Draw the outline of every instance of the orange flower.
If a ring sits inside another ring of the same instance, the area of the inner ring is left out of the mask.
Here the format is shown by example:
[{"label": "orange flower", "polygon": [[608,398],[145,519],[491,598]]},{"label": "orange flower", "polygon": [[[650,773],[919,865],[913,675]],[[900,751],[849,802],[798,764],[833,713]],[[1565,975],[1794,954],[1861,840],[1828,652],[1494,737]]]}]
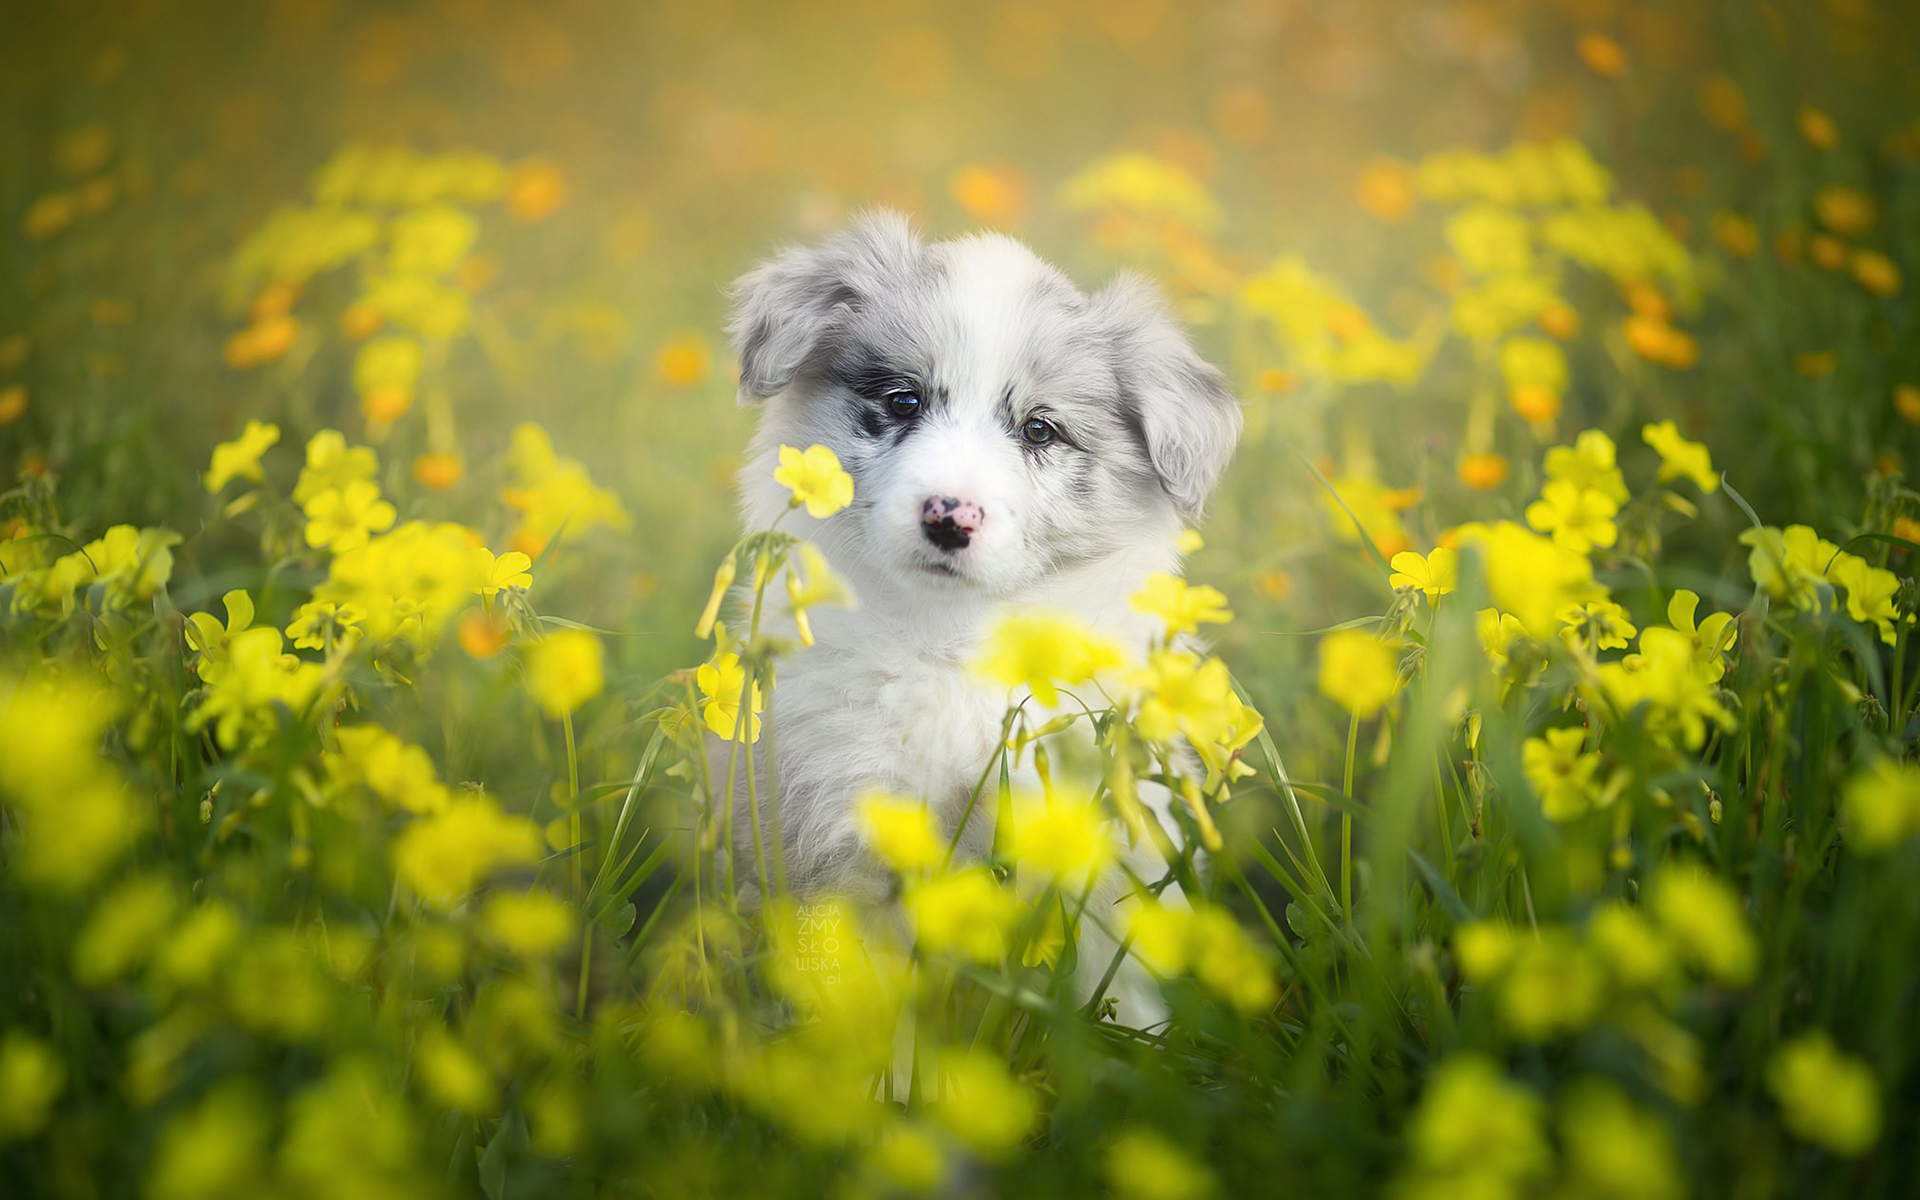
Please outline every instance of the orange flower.
[{"label": "orange flower", "polygon": [[27,393],[24,385],[14,384],[0,389],[0,428],[9,425],[20,419],[27,409]]},{"label": "orange flower", "polygon": [[1459,478],[1468,486],[1478,490],[1489,490],[1502,484],[1509,476],[1511,468],[1507,459],[1499,453],[1482,452],[1463,455],[1458,465]]},{"label": "orange flower", "polygon": [[1796,354],[1792,363],[1796,371],[1806,377],[1821,377],[1832,373],[1838,368],[1838,355],[1830,351],[1819,351]]},{"label": "orange flower", "polygon": [[1012,167],[973,165],[956,170],[949,182],[949,194],[973,219],[987,225],[1005,227],[1016,225],[1025,217],[1030,205],[1031,189],[1026,177]]},{"label": "orange flower", "polygon": [[284,281],[276,281],[267,285],[255,298],[249,310],[250,318],[256,323],[289,312],[301,295],[297,285]]},{"label": "orange flower", "polygon": [[1561,412],[1561,398],[1549,388],[1537,385],[1523,385],[1511,389],[1509,396],[1511,406],[1523,419],[1535,424],[1553,422]]},{"label": "orange flower", "polygon": [[463,651],[477,659],[491,658],[504,649],[510,640],[510,627],[495,612],[482,608],[470,610],[461,620],[457,628],[457,640]]},{"label": "orange flower", "polygon": [[504,202],[510,214],[519,222],[532,223],[545,219],[559,209],[567,198],[567,185],[564,177],[556,167],[549,163],[538,160],[518,165],[512,170],[507,185]]},{"label": "orange flower", "polygon": [[1298,385],[1299,379],[1295,372],[1282,368],[1264,368],[1255,376],[1255,384],[1258,389],[1269,394],[1280,394],[1291,390]]},{"label": "orange flower", "polygon": [[1858,237],[1871,230],[1878,220],[1878,207],[1874,198],[1856,188],[1840,185],[1828,185],[1817,192],[1813,200],[1814,212],[1819,223],[1835,234],[1846,237]]},{"label": "orange flower", "polygon": [[1903,280],[1900,268],[1887,256],[1877,251],[1865,250],[1854,252],[1850,264],[1852,276],[1861,287],[1875,295],[1887,298],[1897,295],[1902,289]]},{"label": "orange flower", "polygon": [[430,489],[443,490],[459,483],[464,474],[464,466],[459,456],[449,453],[424,453],[416,457],[412,465],[412,472],[417,482]]},{"label": "orange flower", "polygon": [[1724,74],[1714,74],[1699,87],[1698,99],[1703,114],[1710,124],[1728,133],[1739,131],[1747,125],[1749,118],[1749,107],[1743,92],[1736,82]]},{"label": "orange flower", "polygon": [[363,413],[369,421],[378,424],[389,424],[405,414],[411,406],[413,398],[411,390],[404,386],[396,384],[383,384],[369,389],[363,396],[361,402]]},{"label": "orange flower", "polygon": [[708,372],[711,362],[711,356],[705,340],[696,333],[688,331],[674,335],[659,351],[655,360],[655,375],[670,386],[686,386],[699,382]]},{"label": "orange flower", "polygon": [[1913,424],[1920,424],[1920,386],[1910,383],[1903,383],[1895,386],[1893,393],[1893,402],[1897,412],[1905,420]]},{"label": "orange flower", "polygon": [[1377,156],[1363,167],[1355,187],[1355,200],[1361,209],[1376,219],[1389,224],[1401,223],[1413,211],[1417,201],[1412,167],[1396,159]]},{"label": "orange flower", "polygon": [[1839,140],[1838,128],[1833,119],[1817,108],[1802,106],[1796,114],[1796,122],[1803,138],[1812,146],[1818,149],[1830,149],[1837,145]]},{"label": "orange flower", "polygon": [[227,364],[236,370],[254,367],[280,358],[291,348],[299,332],[299,323],[296,317],[283,313],[256,322],[232,335],[224,347],[224,358]]},{"label": "orange flower", "polygon": [[1715,213],[1711,219],[1710,226],[1713,235],[1729,253],[1741,258],[1751,257],[1757,250],[1759,242],[1759,232],[1754,223],[1741,215],[1725,211]]},{"label": "orange flower", "polygon": [[1625,323],[1624,331],[1629,347],[1644,359],[1676,369],[1691,368],[1698,360],[1698,345],[1691,336],[1658,319],[1637,314],[1629,317]]},{"label": "orange flower", "polygon": [[1626,65],[1625,51],[1616,40],[1600,32],[1590,31],[1581,35],[1576,42],[1575,49],[1577,55],[1587,68],[1603,78],[1615,78],[1622,73]]},{"label": "orange flower", "polygon": [[1579,313],[1570,306],[1563,303],[1554,303],[1541,310],[1536,319],[1540,328],[1550,336],[1563,341],[1568,340],[1577,335],[1581,325]]},{"label": "orange flower", "polygon": [[1809,257],[1816,266],[1828,271],[1837,271],[1846,266],[1848,258],[1848,249],[1845,243],[1830,235],[1823,233],[1816,233],[1809,239],[1807,247]]},{"label": "orange flower", "polygon": [[1637,281],[1623,287],[1623,298],[1634,313],[1663,322],[1669,322],[1673,316],[1671,304],[1658,288],[1646,282]]},{"label": "orange flower", "polygon": [[354,340],[363,340],[379,330],[385,322],[384,314],[375,306],[365,303],[355,303],[342,312],[340,319],[340,328],[343,335]]}]

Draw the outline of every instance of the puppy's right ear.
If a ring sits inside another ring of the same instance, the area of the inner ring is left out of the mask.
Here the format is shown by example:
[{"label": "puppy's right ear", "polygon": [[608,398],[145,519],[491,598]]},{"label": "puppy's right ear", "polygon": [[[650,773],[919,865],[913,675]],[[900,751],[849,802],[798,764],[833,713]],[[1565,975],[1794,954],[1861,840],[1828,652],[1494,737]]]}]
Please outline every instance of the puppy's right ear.
[{"label": "puppy's right ear", "polygon": [[772,397],[788,387],[806,366],[834,350],[852,315],[879,296],[889,284],[896,286],[916,269],[922,248],[905,217],[893,211],[878,210],[861,215],[850,227],[817,247],[789,247],[740,278],[731,289],[732,308],[728,329],[741,369],[739,397],[743,404]]}]

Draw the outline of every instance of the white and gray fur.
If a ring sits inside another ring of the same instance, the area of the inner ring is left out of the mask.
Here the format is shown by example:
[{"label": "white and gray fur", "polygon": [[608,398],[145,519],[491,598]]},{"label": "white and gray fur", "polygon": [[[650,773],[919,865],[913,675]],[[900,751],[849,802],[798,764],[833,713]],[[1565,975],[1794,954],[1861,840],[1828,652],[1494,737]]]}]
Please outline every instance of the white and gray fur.
[{"label": "white and gray fur", "polygon": [[[1196,516],[1227,464],[1240,431],[1240,411],[1221,374],[1195,353],[1145,280],[1125,275],[1089,297],[1017,241],[993,233],[925,244],[896,213],[867,214],[820,246],[785,249],[736,284],[731,330],[741,367],[740,399],[765,405],[740,486],[746,528],[765,528],[788,509],[790,493],[773,479],[780,446],[828,445],[855,481],[852,506],[819,522],[797,510],[783,526],[817,543],[857,596],[857,610],[814,609],[817,644],[784,661],[770,703],[784,860],[790,885],[800,892],[883,897],[889,880],[862,846],[852,803],[874,786],[927,799],[951,830],[995,750],[1009,694],[970,670],[983,634],[1002,613],[1031,606],[1063,611],[1141,649],[1156,626],[1128,604],[1152,571],[1178,571],[1180,529]],[[991,795],[974,813],[963,842],[978,851],[991,841]]]}]

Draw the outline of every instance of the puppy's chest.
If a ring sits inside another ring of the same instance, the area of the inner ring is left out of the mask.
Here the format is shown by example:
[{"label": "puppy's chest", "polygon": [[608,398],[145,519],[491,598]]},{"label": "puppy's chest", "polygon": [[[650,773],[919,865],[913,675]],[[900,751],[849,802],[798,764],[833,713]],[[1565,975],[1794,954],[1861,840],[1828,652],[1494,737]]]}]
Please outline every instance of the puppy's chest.
[{"label": "puppy's chest", "polygon": [[876,646],[837,648],[822,644],[798,656],[782,674],[775,695],[775,731],[789,783],[810,790],[849,792],[876,785],[931,799],[938,806],[965,800],[996,746],[1005,704],[1005,690],[984,684],[959,663],[922,657],[903,648]]}]

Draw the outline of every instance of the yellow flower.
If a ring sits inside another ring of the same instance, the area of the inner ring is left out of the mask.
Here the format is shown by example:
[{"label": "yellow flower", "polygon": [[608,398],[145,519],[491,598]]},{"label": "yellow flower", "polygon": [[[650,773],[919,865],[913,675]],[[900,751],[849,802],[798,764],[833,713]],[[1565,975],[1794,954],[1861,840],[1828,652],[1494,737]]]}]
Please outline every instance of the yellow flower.
[{"label": "yellow flower", "polygon": [[303,714],[317,697],[326,681],[324,667],[284,654],[281,632],[269,626],[241,630],[230,637],[228,658],[217,679],[208,685],[206,699],[188,719],[188,729],[198,729],[212,721],[219,744],[230,748],[239,745],[242,732],[257,732],[273,724],[275,706],[284,706],[295,714]]},{"label": "yellow flower", "polygon": [[1028,911],[1011,892],[999,884],[985,867],[975,864],[950,873],[912,882],[905,892],[905,906],[914,923],[919,945],[935,951],[949,951],[984,965],[999,965],[1007,956],[1010,937],[1017,922]]},{"label": "yellow flower", "polygon": [[1043,803],[1036,797],[1016,797],[1014,820],[1009,841],[1012,856],[1022,867],[1031,867],[1053,878],[1064,891],[1076,894],[1115,858],[1115,846],[1106,819],[1085,789],[1079,789],[1070,798],[1050,793]]},{"label": "yellow flower", "polygon": [[[822,604],[852,608],[857,606],[852,590],[832,569],[824,553],[814,543],[801,541],[787,560],[786,587],[790,605],[803,645],[813,645],[813,636],[808,611]],[[719,600],[730,585],[734,558],[729,556],[716,576],[715,590],[709,601],[709,607],[717,618]],[[710,618],[703,612],[702,629],[710,629]]]},{"label": "yellow flower", "polygon": [[542,890],[524,892],[499,892],[489,897],[481,918],[482,929],[489,941],[512,954],[531,959],[550,955],[572,942],[577,932],[577,922],[573,909],[565,902]]},{"label": "yellow flower", "polygon": [[367,787],[393,809],[425,815],[445,809],[452,798],[450,790],[440,781],[432,759],[422,747],[412,745],[375,724],[343,726],[337,730],[338,752],[325,758],[329,776],[335,788]]},{"label": "yellow flower", "polygon": [[1499,1010],[1504,1025],[1514,1036],[1527,1041],[1539,1041],[1577,1032],[1591,1025],[1599,1017],[1605,996],[1606,974],[1584,946],[1562,928],[1548,927],[1537,936],[1520,940],[1499,987]]},{"label": "yellow flower", "polygon": [[1567,1172],[1572,1182],[1569,1195],[1631,1197],[1641,1200],[1679,1200],[1686,1195],[1685,1176],[1669,1130],[1656,1114],[1638,1109],[1610,1085],[1585,1079],[1571,1087],[1565,1096],[1559,1122]]},{"label": "yellow flower", "polygon": [[[748,743],[757,742],[761,724],[760,715],[764,710],[764,699],[757,681],[748,690],[746,673],[735,653],[718,653],[696,671],[696,684],[705,700],[701,714],[708,727],[718,736],[730,740],[741,737]],[[741,716],[743,691],[750,691],[743,734]]]},{"label": "yellow flower", "polygon": [[1886,254],[1873,250],[1857,250],[1849,257],[1849,270],[1856,282],[1869,293],[1886,299],[1899,294],[1903,286],[1903,275],[1899,266]]},{"label": "yellow flower", "polygon": [[507,459],[514,481],[500,493],[508,505],[523,514],[523,523],[512,539],[512,548],[537,557],[552,538],[564,530],[564,540],[572,543],[597,526],[625,529],[631,519],[613,494],[594,485],[585,467],[576,460],[557,456],[546,432],[537,425],[525,422],[513,430]]},{"label": "yellow flower", "polygon": [[1562,822],[1572,821],[1585,814],[1592,805],[1597,789],[1595,779],[1600,763],[1598,752],[1582,752],[1587,733],[1583,728],[1547,729],[1542,737],[1528,738],[1522,748],[1523,771],[1540,798],[1543,810],[1550,819]]},{"label": "yellow flower", "polygon": [[203,682],[217,682],[226,667],[232,636],[250,627],[255,613],[255,606],[246,590],[236,589],[226,593],[221,599],[228,615],[224,626],[209,613],[189,614],[184,633],[188,646],[198,654],[194,669]]},{"label": "yellow flower", "polygon": [[1879,1140],[1882,1124],[1879,1084],[1869,1063],[1840,1051],[1825,1030],[1814,1029],[1780,1045],[1767,1065],[1766,1078],[1769,1090],[1781,1107],[1783,1124],[1797,1136],[1849,1159],[1863,1154]]},{"label": "yellow flower", "polygon": [[856,811],[869,844],[892,869],[903,874],[925,871],[938,865],[946,859],[947,843],[938,832],[931,812],[926,803],[875,791],[856,801]]},{"label": "yellow flower", "polygon": [[1610,600],[1596,600],[1569,609],[1563,616],[1562,641],[1570,647],[1585,649],[1589,654],[1608,649],[1624,649],[1637,631],[1622,606]]},{"label": "yellow flower", "polygon": [[1463,210],[1448,221],[1444,232],[1448,244],[1458,259],[1472,271],[1485,275],[1525,275],[1532,267],[1531,225],[1526,218],[1505,208],[1490,204],[1481,204]]},{"label": "yellow flower", "polygon": [[1870,194],[1850,186],[1834,184],[1822,187],[1813,197],[1813,206],[1816,218],[1820,224],[1836,235],[1849,238],[1858,237],[1870,231],[1878,221],[1878,203]]},{"label": "yellow flower", "polygon": [[421,1085],[433,1099],[451,1109],[474,1116],[492,1115],[499,1107],[498,1089],[485,1064],[467,1048],[448,1034],[442,1026],[435,1022],[426,1026],[414,1048],[414,1063]]},{"label": "yellow flower", "polygon": [[495,802],[482,794],[458,798],[439,812],[409,824],[393,841],[393,858],[396,875],[407,888],[427,902],[441,908],[450,907],[501,867],[529,864],[540,859],[542,848],[538,828],[529,820],[501,812]]},{"label": "yellow flower", "polygon": [[1645,704],[1644,720],[1647,733],[1666,744],[1676,736],[1688,748],[1698,748],[1705,739],[1707,722],[1730,729],[1734,718],[1717,700],[1713,687],[1696,667],[1693,639],[1681,631],[1651,626],[1640,634],[1639,653],[1620,663],[1604,663],[1597,668],[1600,688],[1616,712],[1624,715]]},{"label": "yellow flower", "polygon": [[1141,700],[1134,727],[1147,739],[1166,745],[1183,733],[1196,747],[1225,742],[1247,716],[1234,694],[1229,673],[1220,658],[1208,658],[1203,662],[1193,655],[1178,651],[1156,651],[1150,655],[1148,666],[1132,678]]},{"label": "yellow flower", "polygon": [[375,452],[367,446],[348,448],[341,432],[328,429],[315,434],[307,445],[305,464],[292,494],[294,501],[304,507],[315,497],[328,492],[340,491],[356,482],[373,480],[378,466]]},{"label": "yellow flower", "polygon": [[1204,232],[1216,228],[1223,218],[1222,209],[1200,181],[1177,163],[1143,153],[1128,152],[1115,154],[1091,163],[1061,186],[1060,201],[1069,211],[1098,213],[1103,210],[1120,210],[1144,217],[1170,219]]},{"label": "yellow flower", "polygon": [[1813,147],[1824,150],[1833,148],[1839,141],[1838,128],[1832,118],[1822,111],[1811,106],[1801,106],[1796,112],[1796,122],[1803,137]]},{"label": "yellow flower", "polygon": [[[1489,593],[1497,610],[1514,618],[1532,640],[1546,641],[1556,636],[1567,609],[1606,597],[1606,591],[1593,580],[1591,561],[1586,557],[1507,520],[1490,525],[1463,529],[1459,537],[1462,545],[1475,547],[1483,557]],[[1604,494],[1590,490],[1587,494],[1605,499]]]},{"label": "yellow flower", "polygon": [[1843,792],[1842,809],[1849,846],[1861,855],[1877,855],[1894,848],[1920,832],[1920,769],[1908,763],[1880,757],[1869,767],[1848,781]]},{"label": "yellow flower", "polygon": [[419,342],[411,338],[389,337],[369,341],[357,352],[353,375],[354,388],[364,397],[381,388],[393,389],[398,393],[410,396],[417,383],[423,361],[423,354]]},{"label": "yellow flower", "polygon": [[1665,936],[1637,910],[1619,901],[1608,901],[1595,912],[1586,931],[1587,938],[1620,984],[1632,988],[1657,988],[1669,982],[1675,966],[1674,949]]},{"label": "yellow flower", "polygon": [[1673,628],[1688,635],[1693,652],[1694,666],[1705,682],[1716,683],[1726,674],[1725,655],[1737,639],[1737,629],[1733,625],[1734,617],[1725,613],[1712,613],[1696,625],[1695,616],[1700,597],[1689,589],[1676,589],[1668,605],[1668,621]]},{"label": "yellow flower", "polygon": [[1197,631],[1199,625],[1205,623],[1226,623],[1232,620],[1232,613],[1226,609],[1226,598],[1219,590],[1207,585],[1193,586],[1177,576],[1164,572],[1154,572],[1147,579],[1145,588],[1131,597],[1131,604],[1135,611],[1158,616],[1165,622],[1167,639],[1172,639],[1184,633]]},{"label": "yellow flower", "polygon": [[1688,866],[1665,866],[1653,880],[1651,908],[1657,922],[1684,954],[1716,981],[1738,987],[1752,982],[1759,968],[1759,947],[1748,925],[1740,898],[1725,882],[1699,868]]},{"label": "yellow flower", "polygon": [[533,561],[526,555],[517,551],[509,551],[496,557],[484,547],[477,547],[468,553],[475,569],[475,576],[480,581],[473,590],[483,596],[493,596],[505,588],[526,588],[531,586],[531,575],[527,572]]},{"label": "yellow flower", "polygon": [[1598,491],[1618,505],[1624,505],[1629,497],[1623,477],[1616,464],[1616,446],[1604,432],[1590,429],[1579,434],[1572,446],[1556,446],[1547,451],[1543,467],[1549,479],[1569,483],[1583,491]]},{"label": "yellow flower", "polygon": [[338,554],[366,545],[373,533],[383,532],[392,526],[397,514],[393,505],[381,498],[378,486],[371,481],[357,480],[336,491],[322,492],[309,498],[304,505],[308,520],[304,530],[304,537],[308,545]]},{"label": "yellow flower", "polygon": [[867,1151],[867,1160],[879,1174],[908,1194],[923,1194],[933,1192],[946,1174],[946,1158],[936,1134],[916,1124],[901,1119],[887,1124],[876,1143]]},{"label": "yellow flower", "polygon": [[1444,547],[1438,547],[1424,557],[1413,551],[1404,551],[1394,556],[1389,563],[1392,571],[1389,582],[1393,588],[1413,588],[1424,594],[1431,603],[1440,596],[1454,592],[1458,579],[1457,551]]},{"label": "yellow flower", "polygon": [[306,603],[296,610],[285,631],[295,648],[325,650],[335,644],[350,648],[358,642],[366,614],[353,604],[318,600]]},{"label": "yellow flower", "polygon": [[0,1145],[32,1137],[45,1127],[53,1105],[65,1088],[67,1075],[66,1068],[52,1048],[46,1042],[21,1029],[10,1029],[0,1041]]},{"label": "yellow flower", "polygon": [[792,507],[805,506],[810,517],[823,519],[845,508],[853,500],[853,480],[841,467],[838,458],[830,448],[817,444],[803,451],[783,444],[779,450],[779,464],[774,473],[775,482],[792,489]]},{"label": "yellow flower", "polygon": [[1107,1178],[1117,1196],[1125,1200],[1201,1200],[1213,1192],[1214,1180],[1209,1171],[1171,1141],[1144,1127],[1135,1127],[1122,1132],[1109,1146],[1105,1165]]},{"label": "yellow flower", "polygon": [[153,1200],[200,1200],[207,1197],[244,1196],[267,1174],[266,1153],[272,1109],[250,1081],[223,1083],[199,1102],[173,1116],[156,1142],[145,1193]]},{"label": "yellow flower", "polygon": [[993,1162],[1009,1157],[1025,1140],[1039,1118],[1039,1109],[1030,1091],[1009,1076],[1006,1065],[982,1050],[948,1049],[935,1056],[933,1095],[946,1101],[929,1107],[929,1116],[944,1127],[952,1137],[981,1157]]},{"label": "yellow flower", "polygon": [[1475,1054],[1455,1054],[1435,1069],[1409,1124],[1408,1135],[1414,1170],[1431,1180],[1435,1176],[1455,1181],[1457,1194],[1501,1195],[1522,1194],[1517,1185],[1541,1177],[1550,1169],[1552,1157],[1543,1132],[1544,1105],[1534,1092],[1509,1080],[1495,1063]]},{"label": "yellow flower", "polygon": [[389,226],[391,242],[390,267],[398,273],[438,274],[455,267],[471,248],[479,233],[478,223],[463,210],[444,203],[434,203],[394,217]]},{"label": "yellow flower", "polygon": [[1613,520],[1619,508],[1605,493],[1594,490],[1581,490],[1571,483],[1551,479],[1543,486],[1540,499],[1529,505],[1525,514],[1529,525],[1536,530],[1550,535],[1555,544],[1577,554],[1586,554],[1594,549],[1612,546],[1617,539],[1617,528]]},{"label": "yellow flower", "polygon": [[1097,675],[1123,666],[1127,657],[1119,644],[1086,628],[1073,617],[1045,612],[1022,612],[1003,617],[988,635],[975,667],[985,676],[1008,687],[1026,687],[1041,705],[1052,706],[1060,703],[1056,683],[1072,686],[1093,681]]},{"label": "yellow flower", "polygon": [[1143,902],[1132,916],[1129,926],[1135,952],[1148,967],[1164,976],[1191,974],[1197,981],[1249,1017],[1270,1009],[1278,994],[1265,955],[1227,911],[1208,904],[1193,908]]},{"label": "yellow flower", "polygon": [[1894,602],[1901,581],[1890,571],[1873,567],[1857,555],[1841,552],[1834,556],[1826,572],[1829,581],[1846,589],[1846,607],[1849,616],[1858,623],[1875,625],[1884,644],[1892,645],[1895,640],[1894,623],[1899,614]]},{"label": "yellow flower", "polygon": [[567,716],[601,691],[604,685],[603,651],[599,638],[583,630],[562,628],[547,635],[533,646],[527,662],[527,684],[529,692],[544,711],[555,720]]},{"label": "yellow flower", "polygon": [[1399,657],[1395,649],[1372,634],[1357,629],[1332,632],[1322,641],[1318,679],[1320,691],[1362,720],[1374,717],[1393,697],[1399,689]]},{"label": "yellow flower", "polygon": [[279,441],[280,431],[276,425],[249,420],[238,439],[215,446],[209,470],[203,479],[209,493],[217,493],[234,478],[243,478],[262,483],[265,478],[259,460],[265,450]]},{"label": "yellow flower", "polygon": [[1719,477],[1712,469],[1709,453],[1703,445],[1689,441],[1679,434],[1674,420],[1643,426],[1642,435],[1645,442],[1659,454],[1662,460],[1657,479],[1663,483],[1681,477],[1689,478],[1705,493],[1712,493],[1720,487]]}]

